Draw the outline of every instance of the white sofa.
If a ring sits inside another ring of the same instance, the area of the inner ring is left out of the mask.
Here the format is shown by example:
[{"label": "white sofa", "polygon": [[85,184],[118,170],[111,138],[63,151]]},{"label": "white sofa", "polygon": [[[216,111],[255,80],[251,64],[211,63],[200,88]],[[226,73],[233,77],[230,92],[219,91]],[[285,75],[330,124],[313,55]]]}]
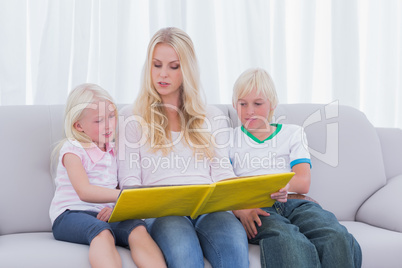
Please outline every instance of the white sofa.
[{"label": "white sofa", "polygon": [[[402,130],[389,128],[374,128],[362,113],[355,109],[334,103],[329,105],[307,104],[279,105],[275,117],[277,122],[303,125],[307,134],[312,160],[312,184],[309,196],[315,199],[326,209],[334,212],[337,217],[359,241],[363,254],[363,267],[400,267],[402,260],[402,215],[400,211],[402,203],[402,159],[400,155],[402,151]],[[62,137],[63,106],[0,106],[0,149],[0,240],[0,267],[52,267],[90,267],[88,259],[88,246],[57,241],[53,238],[48,212],[54,189],[50,168],[50,155],[53,147]],[[260,267],[259,246],[250,245],[250,267]],[[125,267],[135,267],[132,261],[128,250],[118,247]],[[222,109],[237,124],[237,117],[230,105],[216,105]],[[206,267],[211,267],[207,262]]]}]

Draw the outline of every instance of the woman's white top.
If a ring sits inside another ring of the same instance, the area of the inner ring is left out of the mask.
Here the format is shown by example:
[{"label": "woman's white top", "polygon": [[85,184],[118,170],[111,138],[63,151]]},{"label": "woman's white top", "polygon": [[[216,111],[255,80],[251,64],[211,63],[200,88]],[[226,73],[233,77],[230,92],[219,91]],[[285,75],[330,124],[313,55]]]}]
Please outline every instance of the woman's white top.
[{"label": "woman's white top", "polygon": [[143,185],[167,185],[190,184],[209,184],[223,179],[235,177],[229,158],[229,150],[231,129],[228,124],[228,117],[224,115],[218,108],[210,106],[207,109],[206,119],[203,125],[203,129],[197,131],[206,131],[212,134],[215,138],[215,157],[209,160],[201,153],[194,154],[193,149],[189,146],[180,132],[171,132],[172,142],[170,145],[173,149],[168,155],[163,156],[161,151],[153,152],[150,148],[150,142],[148,135],[144,135],[144,131],[141,125],[141,117],[133,115],[133,105],[123,107],[119,115],[118,154],[118,178],[120,186]]}]

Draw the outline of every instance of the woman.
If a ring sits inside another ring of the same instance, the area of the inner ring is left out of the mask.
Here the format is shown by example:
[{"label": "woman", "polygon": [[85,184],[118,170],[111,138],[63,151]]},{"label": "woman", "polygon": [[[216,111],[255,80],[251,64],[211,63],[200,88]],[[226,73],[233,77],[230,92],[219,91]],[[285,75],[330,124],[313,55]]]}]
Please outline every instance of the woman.
[{"label": "woman", "polygon": [[[120,113],[125,117],[121,125],[119,142],[120,158],[119,177],[120,185],[153,185],[198,184],[211,183],[235,176],[228,160],[228,153],[225,148],[219,148],[228,138],[225,133],[213,134],[227,126],[226,121],[218,118],[223,114],[216,108],[204,106],[201,96],[198,65],[192,41],[186,33],[176,28],[163,28],[154,35],[149,44],[147,57],[144,67],[141,91],[133,107],[125,107]],[[248,253],[247,236],[241,224],[231,212],[217,212],[199,216],[196,220],[189,217],[170,216],[146,220],[148,230],[161,249],[169,267],[204,267],[203,256],[215,267],[248,267]]]}]

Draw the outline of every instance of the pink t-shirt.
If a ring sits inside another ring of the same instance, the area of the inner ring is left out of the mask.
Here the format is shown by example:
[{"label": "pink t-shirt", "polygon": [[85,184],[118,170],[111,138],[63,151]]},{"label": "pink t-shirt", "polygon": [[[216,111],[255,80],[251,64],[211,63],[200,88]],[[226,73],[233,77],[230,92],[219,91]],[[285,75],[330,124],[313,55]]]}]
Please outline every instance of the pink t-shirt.
[{"label": "pink t-shirt", "polygon": [[94,143],[93,147],[84,149],[80,143],[74,140],[67,140],[63,145],[60,151],[56,176],[55,181],[56,188],[54,197],[51,203],[50,212],[49,212],[52,224],[58,216],[68,209],[71,210],[86,210],[98,212],[102,210],[105,207],[113,207],[114,203],[90,203],[82,201],[80,199],[73,187],[67,173],[66,169],[62,163],[63,156],[67,153],[71,153],[77,155],[81,160],[83,166],[87,173],[90,184],[112,189],[116,189],[118,183],[117,180],[117,168],[114,144],[107,144],[106,152],[101,151]]}]

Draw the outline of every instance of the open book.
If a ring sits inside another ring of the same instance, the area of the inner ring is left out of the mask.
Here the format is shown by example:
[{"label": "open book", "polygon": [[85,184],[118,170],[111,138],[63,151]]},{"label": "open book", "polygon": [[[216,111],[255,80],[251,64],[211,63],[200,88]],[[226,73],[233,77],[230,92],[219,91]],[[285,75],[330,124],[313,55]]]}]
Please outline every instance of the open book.
[{"label": "open book", "polygon": [[122,189],[109,220],[109,222],[115,222],[130,219],[137,219],[152,218],[175,215],[178,216],[191,216],[191,218],[195,218],[200,215],[213,212],[265,207],[272,206],[275,201],[269,197],[271,194],[286,186],[295,173],[290,172],[284,173],[232,178],[210,184],[190,185],[152,186],[128,187]]}]

